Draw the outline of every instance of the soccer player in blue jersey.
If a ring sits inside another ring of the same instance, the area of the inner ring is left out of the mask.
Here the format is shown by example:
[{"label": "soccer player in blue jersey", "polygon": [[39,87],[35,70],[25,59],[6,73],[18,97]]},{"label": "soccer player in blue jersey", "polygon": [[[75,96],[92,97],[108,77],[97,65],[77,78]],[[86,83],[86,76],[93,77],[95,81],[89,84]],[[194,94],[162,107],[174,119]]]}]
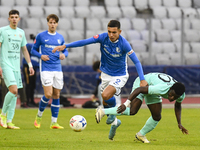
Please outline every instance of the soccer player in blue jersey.
[{"label": "soccer player in blue jersey", "polygon": [[[34,125],[36,128],[40,128],[41,124],[42,115],[51,97],[52,99],[51,109],[52,115],[50,128],[53,129],[63,129],[63,127],[58,124],[57,121],[59,111],[60,103],[60,92],[63,87],[63,75],[62,68],[60,60],[66,59],[64,58],[68,56],[68,52],[67,49],[64,49],[63,53],[60,54],[60,52],[52,53],[52,50],[57,46],[62,45],[65,43],[64,39],[62,35],[56,32],[56,29],[58,25],[59,18],[54,14],[50,14],[47,18],[48,30],[42,32],[37,35],[31,52],[34,56],[41,58],[40,67],[41,81],[43,86],[44,92],[44,94],[40,101],[39,106],[38,112],[35,120]],[[38,47],[40,52],[37,51]]]},{"label": "soccer player in blue jersey", "polygon": [[22,50],[24,56],[28,64],[29,68],[30,75],[34,75],[34,72],[30,57],[26,47],[27,42],[25,36],[25,34],[23,30],[17,27],[18,24],[20,20],[19,14],[19,10],[11,10],[9,13],[9,17],[8,19],[10,23],[10,25],[6,26],[0,28],[0,46],[1,50],[0,57],[1,55],[0,68],[0,76],[4,78],[5,83],[8,89],[9,90],[4,99],[3,108],[2,107],[2,112],[0,115],[0,123],[3,128],[16,129],[20,129],[19,127],[15,126],[12,122],[13,116],[14,118],[16,103],[17,99],[18,89],[23,87],[21,78],[20,63],[20,51]]},{"label": "soccer player in blue jersey", "polygon": [[145,78],[148,83],[148,86],[140,87],[139,84],[139,78],[136,79],[133,84],[132,92],[125,103],[117,107],[106,109],[102,109],[100,108],[96,114],[97,122],[100,122],[101,118],[105,115],[111,114],[114,115],[136,115],[141,106],[144,99],[151,113],[151,115],[144,126],[135,136],[136,138],[144,143],[150,143],[147,139],[145,135],[151,131],[156,127],[158,123],[161,119],[162,101],[162,97],[169,100],[171,102],[175,100],[176,100],[174,107],[176,117],[178,125],[178,127],[182,132],[184,134],[188,134],[188,130],[183,127],[181,123],[181,102],[184,100],[185,96],[185,87],[182,83],[178,82],[172,77],[166,74],[162,73],[150,73],[145,75]]},{"label": "soccer player in blue jersey", "polygon": [[[60,51],[64,50],[65,48],[74,47],[78,47],[94,43],[100,43],[101,58],[101,62],[100,69],[102,71],[101,76],[102,81],[101,85],[101,89],[104,106],[105,107],[114,107],[116,103],[115,99],[112,95],[119,95],[121,91],[121,89],[126,83],[129,77],[127,69],[127,55],[128,55],[135,65],[141,82],[140,83],[141,86],[146,86],[148,82],[146,82],[143,74],[143,70],[141,64],[132,48],[128,42],[125,38],[121,36],[120,22],[116,20],[111,20],[108,24],[107,28],[108,32],[96,35],[91,38],[78,41],[77,41],[54,48],[53,52]],[[112,122],[108,121],[111,123],[111,129],[109,133],[109,139],[113,140],[117,127],[119,127],[121,123],[121,121],[115,117]]]}]

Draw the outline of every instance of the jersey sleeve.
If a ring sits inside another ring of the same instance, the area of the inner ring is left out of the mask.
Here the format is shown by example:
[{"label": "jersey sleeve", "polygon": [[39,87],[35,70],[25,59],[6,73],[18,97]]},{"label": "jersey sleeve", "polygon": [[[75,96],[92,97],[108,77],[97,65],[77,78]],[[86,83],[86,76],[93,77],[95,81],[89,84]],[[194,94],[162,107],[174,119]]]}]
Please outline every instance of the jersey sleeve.
[{"label": "jersey sleeve", "polygon": [[132,51],[133,51],[131,46],[128,41],[124,39],[123,42],[123,46],[125,47],[123,47],[126,53],[128,53]]},{"label": "jersey sleeve", "polygon": [[168,86],[164,84],[159,84],[155,85],[150,85],[148,88],[148,94],[154,94],[159,95],[163,95],[167,93],[169,89],[169,86]]},{"label": "jersey sleeve", "polygon": [[27,42],[24,31],[23,32],[22,40],[21,47],[22,47],[26,46]]},{"label": "jersey sleeve", "polygon": [[184,100],[185,96],[185,93],[183,93],[176,101],[180,103]]}]

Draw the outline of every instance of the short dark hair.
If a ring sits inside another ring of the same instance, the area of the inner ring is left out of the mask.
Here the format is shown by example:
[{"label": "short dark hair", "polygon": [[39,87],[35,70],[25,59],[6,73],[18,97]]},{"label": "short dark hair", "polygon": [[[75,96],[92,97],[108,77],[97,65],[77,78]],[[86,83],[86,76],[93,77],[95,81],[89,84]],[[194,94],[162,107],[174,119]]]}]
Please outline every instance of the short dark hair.
[{"label": "short dark hair", "polygon": [[94,62],[92,67],[94,71],[97,71],[98,68],[99,70],[100,66],[100,61],[96,61]]},{"label": "short dark hair", "polygon": [[110,20],[110,21],[107,26],[108,27],[118,27],[116,28],[120,29],[120,25],[121,26],[119,21],[117,20]]},{"label": "short dark hair", "polygon": [[172,87],[170,88],[175,91],[176,95],[177,95],[181,96],[185,91],[185,87],[183,83],[179,82],[175,82],[177,83],[174,83]]},{"label": "short dark hair", "polygon": [[58,16],[54,14],[51,14],[47,16],[47,21],[48,23],[51,18],[55,20],[57,24],[59,20],[59,17]]},{"label": "short dark hair", "polygon": [[9,16],[12,15],[16,14],[19,15],[19,11],[14,9],[9,11]]}]

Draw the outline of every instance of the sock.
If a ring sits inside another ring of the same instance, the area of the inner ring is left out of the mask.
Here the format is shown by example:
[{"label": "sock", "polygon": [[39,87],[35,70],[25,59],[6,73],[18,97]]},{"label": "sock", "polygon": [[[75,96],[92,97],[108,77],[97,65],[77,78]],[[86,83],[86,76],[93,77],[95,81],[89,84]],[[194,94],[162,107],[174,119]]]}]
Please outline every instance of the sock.
[{"label": "sock", "polygon": [[52,118],[52,122],[57,122],[58,115],[59,111],[60,103],[60,99],[53,99],[52,101],[51,108]]},{"label": "sock", "polygon": [[114,96],[109,99],[107,100],[103,100],[111,107],[115,107],[116,103],[116,100]]},{"label": "sock", "polygon": [[106,115],[110,114],[111,115],[119,115],[117,116],[124,115],[130,115],[130,109],[128,106],[126,109],[121,115],[121,113],[117,113],[117,108],[119,107],[112,107],[114,108],[104,109],[103,110]]},{"label": "sock", "polygon": [[111,124],[112,125],[117,125],[117,116],[115,119]]},{"label": "sock", "polygon": [[12,122],[13,117],[14,117],[16,105],[17,99],[17,97],[14,97],[11,102],[11,104],[9,108],[8,109],[7,118],[7,122]]},{"label": "sock", "polygon": [[50,99],[48,99],[44,96],[43,96],[40,101],[39,103],[39,107],[38,116],[41,117],[44,110],[48,104],[49,100]]},{"label": "sock", "polygon": [[5,97],[4,100],[2,111],[3,114],[6,114],[11,104],[11,102],[15,96],[14,94],[9,91],[8,92]]},{"label": "sock", "polygon": [[140,132],[143,136],[147,134],[149,132],[153,130],[157,125],[159,121],[157,121],[153,120],[152,116],[150,117],[149,118],[146,122],[146,123],[140,131]]}]

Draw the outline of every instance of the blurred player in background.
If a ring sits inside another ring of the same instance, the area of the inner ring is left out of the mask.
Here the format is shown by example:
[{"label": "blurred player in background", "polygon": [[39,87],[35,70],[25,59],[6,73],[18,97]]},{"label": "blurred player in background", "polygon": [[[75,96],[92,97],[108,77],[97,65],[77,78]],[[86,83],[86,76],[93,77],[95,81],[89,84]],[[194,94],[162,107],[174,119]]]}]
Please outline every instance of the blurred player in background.
[{"label": "blurred player in background", "polygon": [[[40,128],[41,124],[42,115],[51,97],[53,100],[52,99],[51,109],[52,115],[50,128],[53,129],[63,129],[63,127],[58,124],[57,121],[58,116],[59,112],[60,102],[60,92],[63,87],[63,75],[61,63],[60,59],[61,60],[66,59],[64,58],[68,56],[68,52],[67,49],[64,49],[63,53],[57,52],[52,54],[52,50],[57,46],[62,45],[65,43],[64,39],[62,35],[56,32],[56,29],[58,25],[59,18],[54,14],[50,14],[47,18],[48,30],[45,31],[38,34],[36,37],[31,53],[39,58],[41,58],[40,66],[40,70],[41,80],[43,86],[44,92],[44,94],[40,101],[39,106],[38,112],[35,119],[34,125],[36,128]],[[40,53],[37,50],[39,47]]]},{"label": "blurred player in background", "polygon": [[184,100],[185,96],[185,87],[182,83],[178,82],[173,78],[170,76],[166,74],[160,73],[150,73],[146,75],[145,74],[145,78],[148,83],[148,86],[142,87],[139,86],[139,78],[136,79],[133,84],[132,92],[125,103],[117,107],[106,109],[99,109],[96,115],[97,121],[98,122],[100,122],[101,118],[106,114],[107,115],[111,114],[116,115],[136,115],[141,106],[144,99],[151,113],[151,115],[144,126],[135,136],[136,138],[144,143],[150,143],[147,139],[145,135],[151,131],[156,127],[158,123],[161,119],[162,103],[162,97],[169,100],[171,102],[175,100],[176,100],[174,107],[176,118],[178,123],[178,127],[182,132],[184,134],[188,134],[188,130],[183,127],[181,123],[181,102]]},{"label": "blurred player in background", "polygon": [[25,36],[25,34],[23,30],[17,27],[18,23],[20,20],[19,15],[19,11],[15,10],[11,10],[9,13],[9,17],[8,19],[10,23],[10,25],[0,28],[0,35],[1,59],[0,64],[1,62],[0,69],[0,76],[4,78],[4,81],[6,85],[9,90],[4,99],[3,107],[2,108],[2,112],[0,116],[0,122],[2,127],[12,129],[20,129],[19,127],[15,126],[12,122],[12,120],[14,116],[16,104],[17,99],[18,89],[23,87],[22,80],[21,81],[20,60],[20,55],[21,47],[24,56],[28,64],[29,68],[30,75],[33,75],[34,73],[33,67],[31,61],[30,62],[30,57],[26,47],[27,42]]},{"label": "blurred player in background", "polygon": [[[125,38],[121,36],[120,22],[116,20],[110,20],[107,27],[108,32],[96,35],[91,38],[73,42],[71,43],[56,47],[53,51],[53,52],[60,51],[64,50],[65,48],[85,46],[86,45],[94,43],[100,43],[101,57],[101,64],[100,66],[102,83],[101,84],[101,90],[104,106],[110,107],[114,107],[116,105],[116,101],[114,97],[112,96],[116,95],[120,95],[121,89],[126,83],[128,79],[129,75],[127,69],[127,55],[128,55],[135,65],[140,78],[141,84],[141,86],[146,86],[148,82],[146,82],[143,74],[143,70],[141,64],[132,48],[128,42]],[[109,139],[113,140],[116,130],[120,125],[121,121],[115,117],[116,118],[110,118],[108,117],[107,121],[110,120],[111,125],[111,129],[109,133]],[[98,107],[97,110],[98,112]]]}]

